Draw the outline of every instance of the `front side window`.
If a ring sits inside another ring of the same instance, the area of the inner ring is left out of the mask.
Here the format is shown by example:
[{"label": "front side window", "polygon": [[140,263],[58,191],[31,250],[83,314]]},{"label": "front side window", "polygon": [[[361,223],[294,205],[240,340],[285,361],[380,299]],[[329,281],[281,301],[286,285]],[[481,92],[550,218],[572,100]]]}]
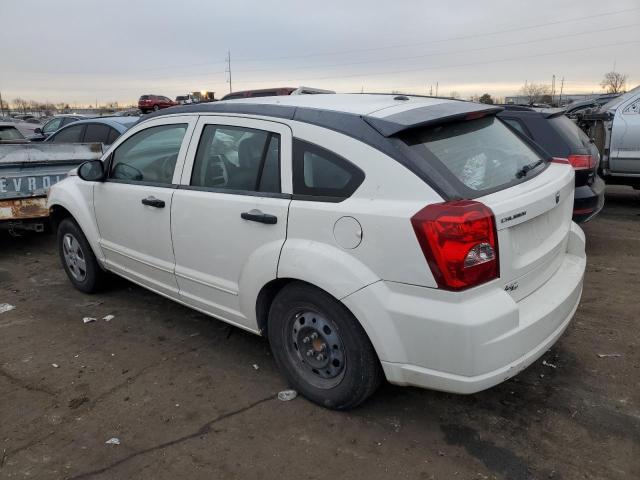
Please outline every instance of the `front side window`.
[{"label": "front side window", "polygon": [[79,143],[81,142],[85,126],[86,125],[74,125],[66,128],[60,131],[53,137],[52,142],[57,143]]},{"label": "front side window", "polygon": [[[492,116],[472,120],[448,123],[411,131],[401,135],[401,139],[425,162],[439,162],[460,182],[472,192],[481,192],[485,194],[491,191],[497,191],[527,180],[539,173],[546,165],[541,156],[498,119]],[[524,166],[528,166],[527,173],[522,174]]]},{"label": "front side window", "polygon": [[59,129],[62,125],[63,118],[55,118],[45,124],[42,129],[43,133],[52,133]]},{"label": "front side window", "polygon": [[240,127],[206,125],[203,130],[195,158],[191,180],[191,185],[196,187],[217,188],[240,191],[280,193],[280,135],[270,132]]},{"label": "front side window", "polygon": [[349,197],[364,180],[364,173],[357,167],[338,155],[320,146],[297,139],[294,140],[293,183],[294,194],[321,197],[331,197],[337,199],[343,199]]},{"label": "front side window", "polygon": [[122,181],[164,184],[172,184],[175,167],[184,136],[187,129],[187,124],[173,124],[147,128],[135,134],[123,142],[114,152],[112,157],[109,178]]}]

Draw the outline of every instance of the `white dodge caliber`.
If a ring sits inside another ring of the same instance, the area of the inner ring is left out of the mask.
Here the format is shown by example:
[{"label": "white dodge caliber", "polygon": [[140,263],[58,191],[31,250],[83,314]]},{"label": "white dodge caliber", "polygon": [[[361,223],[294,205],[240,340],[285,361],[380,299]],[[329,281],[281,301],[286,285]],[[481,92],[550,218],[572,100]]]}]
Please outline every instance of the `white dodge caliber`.
[{"label": "white dodge caliber", "polygon": [[541,356],[566,329],[579,303],[586,261],[584,235],[572,218],[574,172],[565,160],[551,158],[495,116],[500,108],[467,102],[409,96],[330,94],[250,99],[175,107],[146,116],[112,145],[100,161],[88,162],[50,190],[48,203],[57,234],[60,258],[72,285],[87,293],[98,290],[112,272],[196,310],[268,338],[277,364],[293,387],[318,404],[335,409],[353,408],[369,397],[384,378],[393,383],[461,393],[479,392],[512,377]]}]

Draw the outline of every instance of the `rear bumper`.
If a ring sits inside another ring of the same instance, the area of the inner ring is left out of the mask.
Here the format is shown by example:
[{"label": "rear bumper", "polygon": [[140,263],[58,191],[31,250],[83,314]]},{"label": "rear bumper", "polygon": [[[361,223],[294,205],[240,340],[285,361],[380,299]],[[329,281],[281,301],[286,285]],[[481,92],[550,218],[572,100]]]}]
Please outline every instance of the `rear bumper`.
[{"label": "rear bumper", "polygon": [[574,202],[573,221],[579,223],[583,223],[590,220],[598,214],[603,209],[605,198],[605,182],[601,177],[597,176],[591,185],[586,185],[580,186],[575,188]]},{"label": "rear bumper", "polygon": [[342,300],[362,322],[379,356],[387,379],[392,383],[466,394],[477,392],[495,385],[517,374],[541,356],[561,335],[567,327],[579,303],[586,261],[584,250],[584,236],[578,225],[572,224],[567,250],[558,269],[548,281],[532,293],[517,302],[495,282],[461,293],[446,292],[436,289],[382,281],[369,286]]}]

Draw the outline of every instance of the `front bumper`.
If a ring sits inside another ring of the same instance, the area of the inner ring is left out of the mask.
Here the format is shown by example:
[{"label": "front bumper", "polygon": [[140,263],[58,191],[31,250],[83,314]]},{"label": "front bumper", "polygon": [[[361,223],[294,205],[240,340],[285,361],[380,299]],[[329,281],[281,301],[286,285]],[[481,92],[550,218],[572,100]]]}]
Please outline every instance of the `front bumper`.
[{"label": "front bumper", "polygon": [[388,380],[393,384],[415,386],[457,393],[473,393],[493,386],[517,374],[541,356],[561,335],[567,327],[579,303],[586,263],[583,233],[577,225],[572,224],[567,250],[555,274],[536,290],[517,302],[496,281],[459,294],[436,289],[383,281],[371,285],[342,300],[361,321],[377,352]]}]

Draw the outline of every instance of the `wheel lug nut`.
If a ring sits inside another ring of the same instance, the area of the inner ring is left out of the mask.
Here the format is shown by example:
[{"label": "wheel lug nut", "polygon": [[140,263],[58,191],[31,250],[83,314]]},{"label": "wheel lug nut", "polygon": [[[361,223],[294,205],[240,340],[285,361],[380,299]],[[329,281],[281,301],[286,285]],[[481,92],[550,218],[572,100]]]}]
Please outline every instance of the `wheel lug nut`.
[{"label": "wheel lug nut", "polygon": [[317,361],[321,361],[324,360],[324,355],[322,354],[318,354],[316,358]]},{"label": "wheel lug nut", "polygon": [[310,336],[312,340],[314,340],[318,338],[318,334],[315,332],[313,332]]},{"label": "wheel lug nut", "polygon": [[320,347],[321,351],[322,351],[326,350],[327,346],[324,342]]},{"label": "wheel lug nut", "polygon": [[310,342],[310,338],[307,336],[306,335],[303,339],[303,343],[306,344]]},{"label": "wheel lug nut", "polygon": [[312,349],[308,349],[310,350],[307,350],[306,355],[307,356],[309,357],[313,355],[313,353],[314,353]]}]

